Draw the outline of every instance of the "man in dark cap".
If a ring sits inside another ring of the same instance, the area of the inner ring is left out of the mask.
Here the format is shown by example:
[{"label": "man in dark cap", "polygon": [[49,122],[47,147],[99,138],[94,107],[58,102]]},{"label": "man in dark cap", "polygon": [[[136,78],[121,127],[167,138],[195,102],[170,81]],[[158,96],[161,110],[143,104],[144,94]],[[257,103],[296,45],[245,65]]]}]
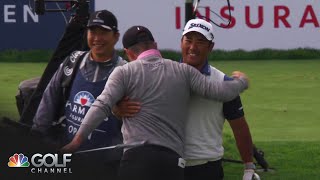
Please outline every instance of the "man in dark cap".
[{"label": "man in dark cap", "polygon": [[220,82],[207,78],[191,66],[163,58],[157,49],[157,45],[150,31],[146,28],[142,26],[133,26],[127,30],[123,37],[123,44],[125,52],[131,62],[123,66],[117,67],[110,76],[102,93],[91,106],[82,123],[80,128],[72,141],[62,149],[62,152],[72,152],[78,149],[86,138],[102,121],[103,117],[107,116],[111,114],[111,109],[123,96],[128,96],[132,99],[141,102],[141,111],[131,118],[123,118],[122,132],[123,132],[124,143],[128,146],[142,142],[143,146],[136,146],[125,149],[121,162],[119,172],[120,179],[138,179],[142,180],[169,179],[179,180],[183,179],[183,169],[186,163],[182,158],[183,151],[184,123],[186,113],[191,92],[197,93],[209,98],[224,101],[231,100],[248,87],[248,81],[246,75],[240,72],[234,72],[235,80],[226,82]]},{"label": "man in dark cap", "polygon": [[[106,10],[102,10],[91,13],[87,26],[87,43],[90,51],[74,51],[66,58],[52,78],[45,90],[33,122],[32,130],[36,134],[40,134],[58,149],[71,141],[78,130],[82,121],[90,107],[97,97],[102,91],[109,76],[116,66],[122,65],[126,63],[116,52],[114,48],[119,39],[118,25],[117,20],[113,13]],[[104,120],[86,138],[80,149],[85,150],[118,144],[122,142],[121,126],[120,122],[111,114],[102,118]],[[111,165],[114,161],[114,166],[102,170],[106,172],[110,171],[110,176],[103,177],[114,177],[117,173],[117,166],[121,157],[121,152],[108,151],[102,152],[88,153],[81,156],[89,161],[79,163],[90,165],[94,163],[96,166],[90,169],[98,170],[102,164],[107,162]],[[54,134],[58,139],[52,139],[52,134],[50,131],[53,123],[62,125],[61,134]]]}]

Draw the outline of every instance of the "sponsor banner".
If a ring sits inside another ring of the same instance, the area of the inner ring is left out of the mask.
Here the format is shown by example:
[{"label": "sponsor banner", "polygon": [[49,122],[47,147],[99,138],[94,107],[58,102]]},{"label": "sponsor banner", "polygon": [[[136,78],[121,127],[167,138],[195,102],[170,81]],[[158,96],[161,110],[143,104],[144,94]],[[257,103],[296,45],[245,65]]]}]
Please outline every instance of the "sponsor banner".
[{"label": "sponsor banner", "polygon": [[[11,49],[27,50],[30,49],[54,49],[63,33],[67,23],[70,17],[70,12],[47,12],[43,15],[36,15],[33,8],[34,4],[34,0],[0,0],[0,38],[2,42],[0,46],[0,50]],[[53,2],[45,4],[47,9],[65,9],[67,5],[66,3],[60,3]],[[90,5],[94,8],[94,1],[92,1]]]},{"label": "sponsor banner", "polygon": [[[215,26],[215,49],[233,50],[237,49],[252,50],[264,48],[285,49],[290,49],[302,47],[315,48],[320,49],[320,41],[318,37],[320,32],[320,0],[285,0],[263,1],[237,0],[230,0],[232,21],[229,28],[225,29]],[[156,1],[144,0],[90,0],[91,11],[96,10],[107,9],[111,11],[116,15],[119,22],[119,28],[121,35],[120,40],[115,47],[122,50],[122,45],[121,40],[125,30],[134,25],[143,25],[149,28],[153,33],[158,44],[159,49],[169,49],[179,51],[182,30],[185,23],[185,0],[160,0]],[[21,50],[32,49],[54,49],[56,46],[63,32],[71,13],[48,12],[41,16],[36,15],[30,6],[33,6],[33,0],[0,0],[0,34],[2,42],[0,46],[0,50],[11,49],[17,49]],[[222,16],[225,20],[228,16],[227,4],[225,0],[201,0],[199,9],[197,14],[213,20],[218,24],[228,24],[218,16]],[[46,7],[55,9],[59,8],[65,8],[65,3],[51,3]]]},{"label": "sponsor banner", "polygon": [[[282,49],[305,48],[315,48],[320,49],[320,39],[318,37],[320,33],[319,25],[320,23],[320,0],[285,0],[263,1],[241,0],[231,0],[231,11],[232,21],[229,29],[223,29],[215,26],[215,48],[229,50],[239,49],[252,50],[264,48]],[[121,35],[123,35],[126,29],[134,25],[143,25],[149,28],[153,33],[160,49],[164,49],[179,50],[182,30],[185,23],[185,1],[181,0],[161,0],[157,1],[143,0],[116,0],[96,0],[95,3],[96,10],[107,9],[111,11],[117,16]],[[211,19],[218,24],[228,24],[219,17],[227,18],[228,14],[227,4],[225,0],[201,0],[198,15]],[[117,44],[117,48],[122,48],[121,41]]]}]

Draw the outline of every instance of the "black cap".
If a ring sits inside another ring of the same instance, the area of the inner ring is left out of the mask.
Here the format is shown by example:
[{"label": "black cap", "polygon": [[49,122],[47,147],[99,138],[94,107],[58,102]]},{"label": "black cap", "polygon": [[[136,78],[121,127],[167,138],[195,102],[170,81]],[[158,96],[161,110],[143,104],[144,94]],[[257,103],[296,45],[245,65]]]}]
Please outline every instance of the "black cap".
[{"label": "black cap", "polygon": [[138,43],[143,42],[151,41],[154,42],[154,39],[152,34],[150,31],[150,30],[143,26],[134,26],[130,28],[124,33],[124,35],[122,40],[123,46],[124,48],[128,48]]},{"label": "black cap", "polygon": [[111,30],[117,32],[118,30],[118,25],[117,20],[113,13],[109,12],[111,11],[104,10],[100,10],[102,11],[97,11],[91,14],[87,26],[89,28],[93,26],[98,26],[108,30]]}]

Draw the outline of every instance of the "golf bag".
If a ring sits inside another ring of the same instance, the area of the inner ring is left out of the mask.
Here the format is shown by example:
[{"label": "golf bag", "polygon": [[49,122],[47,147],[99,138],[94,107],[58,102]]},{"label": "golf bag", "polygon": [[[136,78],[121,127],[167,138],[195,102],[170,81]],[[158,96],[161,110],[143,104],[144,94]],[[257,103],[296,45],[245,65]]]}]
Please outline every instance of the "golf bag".
[{"label": "golf bag", "polygon": [[22,114],[23,108],[27,105],[29,101],[32,96],[32,95],[36,89],[37,86],[40,80],[40,77],[36,77],[34,78],[28,79],[21,82],[18,87],[18,91],[15,97],[16,99],[16,104],[20,117]]},{"label": "golf bag", "polygon": [[23,88],[19,88],[16,100],[20,115],[20,122],[27,124],[32,125],[32,121],[38,108],[40,102],[44,91],[49,82],[63,60],[75,50],[86,50],[88,49],[86,41],[86,26],[88,19],[89,13],[88,4],[84,4],[78,7],[75,15],[71,19],[62,37],[49,62],[40,79],[36,80],[32,80],[32,79],[24,81],[20,84],[23,84]]}]

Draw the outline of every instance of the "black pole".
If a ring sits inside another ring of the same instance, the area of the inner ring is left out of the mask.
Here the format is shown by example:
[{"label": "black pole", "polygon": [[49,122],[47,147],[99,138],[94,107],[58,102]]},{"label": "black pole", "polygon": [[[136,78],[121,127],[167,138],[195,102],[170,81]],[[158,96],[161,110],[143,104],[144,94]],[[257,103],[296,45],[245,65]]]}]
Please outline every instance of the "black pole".
[{"label": "black pole", "polygon": [[38,15],[43,15],[45,12],[45,4],[44,0],[34,0],[35,13]]},{"label": "black pole", "polygon": [[190,20],[194,18],[193,15],[193,0],[186,0],[185,3],[185,24]]}]

